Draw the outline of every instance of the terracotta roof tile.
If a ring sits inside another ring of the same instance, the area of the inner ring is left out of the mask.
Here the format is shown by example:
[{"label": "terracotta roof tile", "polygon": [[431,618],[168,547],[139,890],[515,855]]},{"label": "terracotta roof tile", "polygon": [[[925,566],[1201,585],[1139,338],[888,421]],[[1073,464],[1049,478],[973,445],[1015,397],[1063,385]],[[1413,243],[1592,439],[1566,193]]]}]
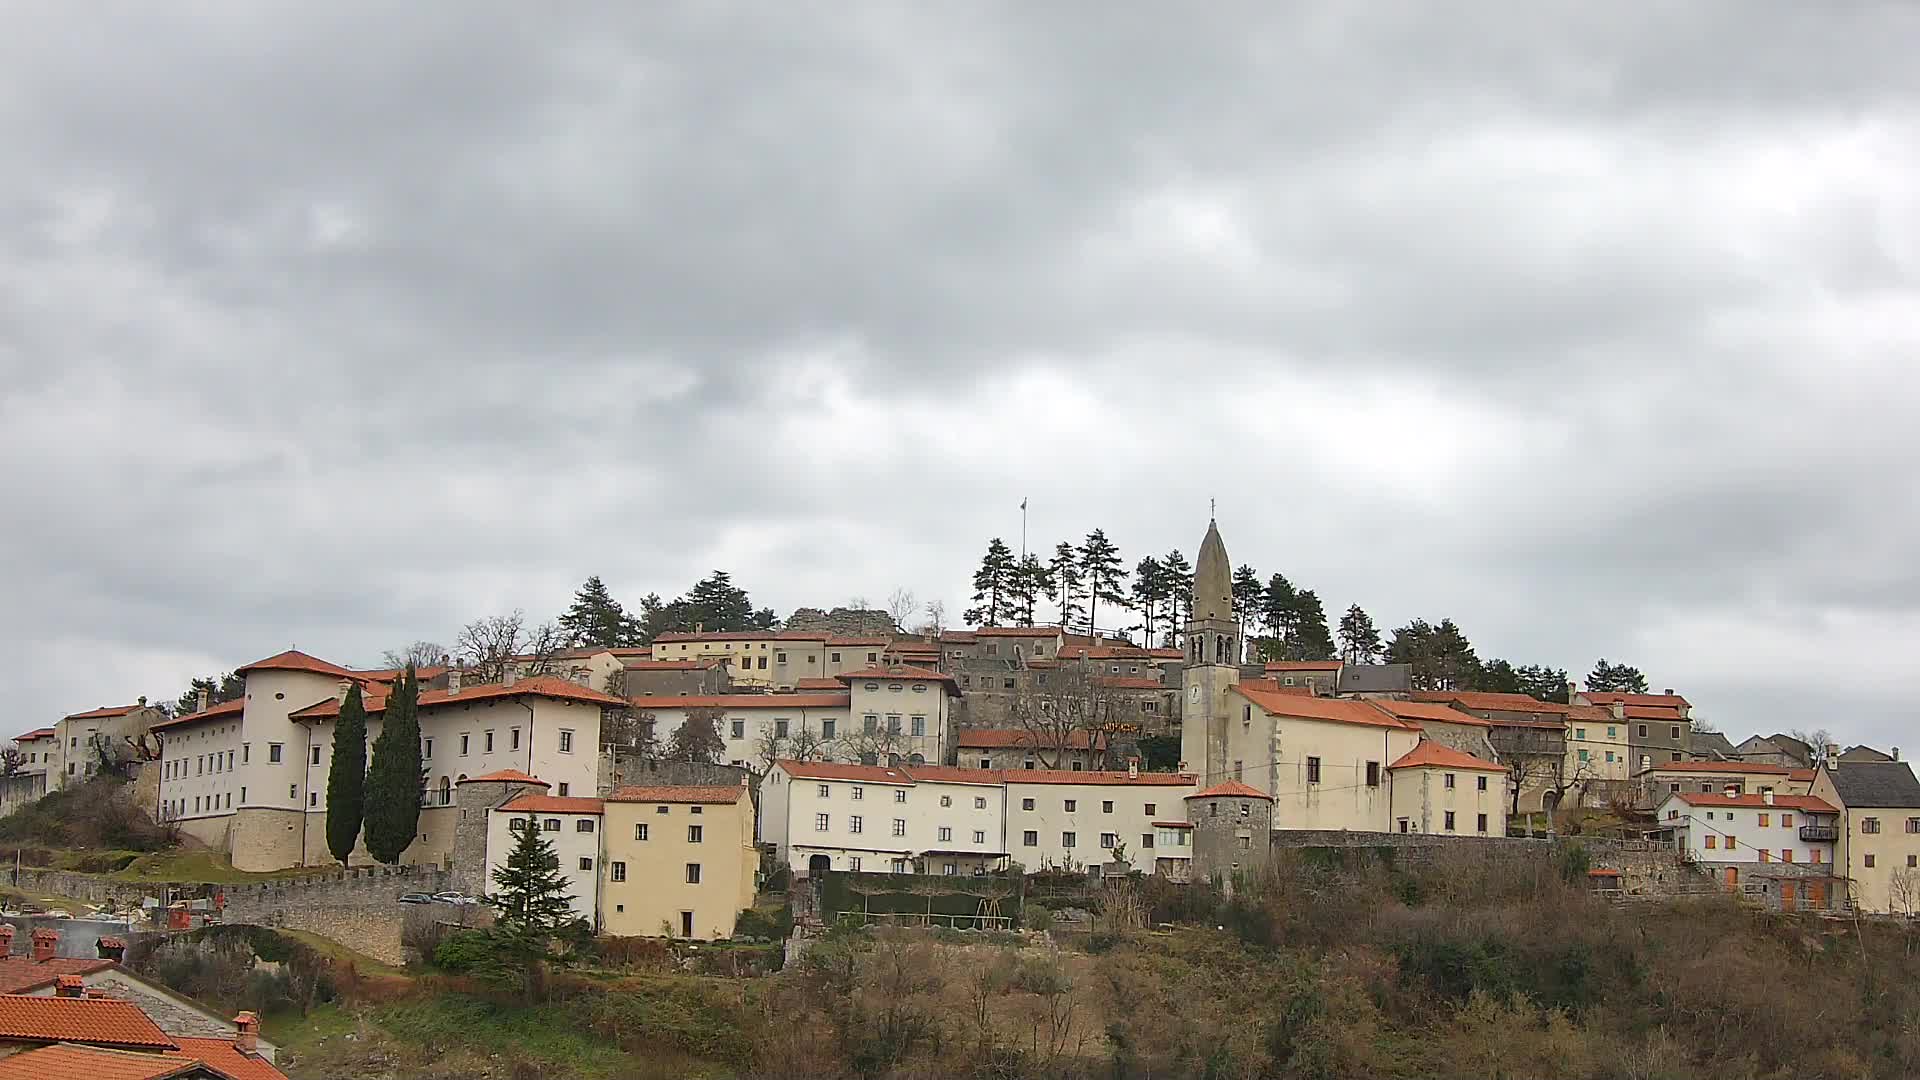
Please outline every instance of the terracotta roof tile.
[{"label": "terracotta roof tile", "polygon": [[[1038,746],[1038,741],[1033,733],[1022,729],[1000,729],[970,728],[957,731],[955,746],[965,749],[1020,748]],[[1065,740],[1068,749],[1091,749],[1091,736],[1087,731],[1077,729],[1067,733]]]},{"label": "terracotta roof tile", "polygon": [[1647,772],[1684,772],[1726,775],[1745,774],[1779,776],[1786,777],[1793,771],[1786,767],[1768,763],[1732,761],[1684,761],[1653,764]]},{"label": "terracotta roof tile", "polygon": [[1139,786],[1154,787],[1189,786],[1197,782],[1192,774],[1142,772],[1135,776],[1123,771],[1093,771],[1004,769],[1007,784],[1061,784]]},{"label": "terracotta roof tile", "polygon": [[62,719],[67,720],[105,719],[123,717],[143,707],[142,705],[132,705],[109,707],[100,707],[87,711],[68,715]]},{"label": "terracotta roof tile", "polygon": [[1289,661],[1267,662],[1264,666],[1264,671],[1271,672],[1322,671],[1337,672],[1343,667],[1342,661]]},{"label": "terracotta roof tile", "polygon": [[134,1052],[67,1044],[60,1044],[38,1048],[0,1060],[0,1080],[158,1080],[189,1075],[201,1064],[196,1059],[168,1053]]},{"label": "terracotta roof tile", "polygon": [[1622,693],[1624,692],[1594,692],[1590,691],[1580,694],[1595,705],[1610,705],[1616,703],[1626,705],[1674,707],[1679,706],[1688,706],[1689,702],[1681,695]]},{"label": "terracotta roof tile", "polygon": [[0,996],[0,1040],[63,1042],[81,1042],[93,1045],[156,1049],[174,1049],[178,1046],[136,1004],[122,999],[46,997],[9,994]]},{"label": "terracotta roof tile", "polygon": [[30,741],[43,738],[52,738],[55,734],[55,730],[49,726],[30,731],[15,737],[14,742]]},{"label": "terracotta roof tile", "polygon": [[286,1075],[262,1057],[241,1054],[229,1039],[190,1037],[176,1037],[181,1046],[180,1056],[195,1058],[238,1080],[287,1080]]},{"label": "terracotta roof tile", "polygon": [[1386,699],[1367,699],[1369,704],[1376,708],[1381,709],[1403,720],[1418,724],[1424,721],[1454,724],[1491,729],[1492,722],[1442,704],[1427,702],[1415,702]]},{"label": "terracotta roof tile", "polygon": [[637,708],[670,708],[763,709],[788,710],[799,708],[844,708],[850,706],[850,694],[844,691],[834,694],[808,693],[637,696],[628,703]]},{"label": "terracotta roof tile", "polygon": [[1434,767],[1503,773],[1508,770],[1499,764],[1462,752],[1430,739],[1423,739],[1416,747],[1389,765],[1390,769],[1425,767]]},{"label": "terracotta roof tile", "polygon": [[745,785],[709,785],[705,786],[629,786],[616,789],[603,801],[610,802],[697,804],[728,804],[738,802],[748,790]]},{"label": "terracotta roof tile", "polygon": [[1271,796],[1237,780],[1228,780],[1185,797],[1188,799],[1222,797],[1255,798],[1273,801]]},{"label": "terracotta roof tile", "polygon": [[971,632],[977,637],[1014,637],[1047,638],[1061,637],[1061,631],[1054,627],[980,627]]},{"label": "terracotta roof tile", "polygon": [[896,644],[892,639],[879,636],[829,636],[824,641],[829,648],[835,647],[850,648],[862,647],[885,648],[892,647]]},{"label": "terracotta roof tile", "polygon": [[955,679],[950,675],[936,670],[909,665],[893,665],[889,666],[874,666],[857,671],[840,674],[834,677],[841,682],[898,680],[905,681],[940,681],[949,692],[958,697],[959,691]]},{"label": "terracotta roof tile", "polygon": [[1839,812],[1837,808],[1818,798],[1811,796],[1776,794],[1772,796],[1772,801],[1768,802],[1762,793],[1745,793],[1731,798],[1721,793],[1680,792],[1672,795],[1691,805],[1764,809],[1777,808],[1809,812],[1835,814]]},{"label": "terracotta roof tile", "polygon": [[215,704],[204,711],[189,714],[172,719],[152,724],[149,731],[157,731],[186,726],[192,724],[240,716],[244,712],[245,698],[237,698],[232,700]]},{"label": "terracotta roof tile", "polygon": [[1669,721],[1679,722],[1687,719],[1679,713],[1677,708],[1667,707],[1627,705],[1623,709],[1624,718],[1631,719]]},{"label": "terracotta roof tile", "polygon": [[832,762],[783,760],[773,763],[795,779],[836,780],[911,785],[912,780],[903,769]]},{"label": "terracotta roof tile", "polygon": [[1182,660],[1186,657],[1184,651],[1178,648],[1154,648],[1147,650],[1155,659],[1169,659]]},{"label": "terracotta roof tile", "polygon": [[902,769],[914,782],[941,782],[1000,786],[1004,770],[970,768],[934,765],[903,765]]},{"label": "terracotta roof tile", "polygon": [[803,678],[796,681],[794,691],[803,693],[813,691],[837,692],[844,688],[840,680],[833,677],[816,677],[812,678]]},{"label": "terracotta roof tile", "polygon": [[1458,703],[1462,708],[1491,711],[1563,715],[1569,710],[1567,705],[1543,701],[1524,694],[1475,691],[1423,691],[1413,693],[1413,700],[1423,702]]},{"label": "terracotta roof tile", "polygon": [[535,784],[545,787],[552,786],[547,782],[517,770],[501,770],[484,775],[463,779],[457,782],[461,784],[469,783],[498,782]]},{"label": "terracotta roof tile", "polygon": [[538,795],[529,793],[518,796],[497,809],[514,812],[579,814],[596,815],[603,813],[603,800],[597,798]]},{"label": "terracotta roof tile", "polygon": [[[511,685],[493,683],[464,686],[457,695],[445,690],[422,691],[417,705],[422,709],[527,696],[603,706],[625,706],[625,700],[555,676],[538,676],[519,680]],[[289,714],[291,720],[321,720],[338,718],[340,704],[339,699],[331,697]],[[369,716],[384,713],[387,693],[363,692],[363,704]]]},{"label": "terracotta roof tile", "polygon": [[1267,712],[1277,716],[1407,730],[1418,730],[1416,725],[1373,707],[1367,701],[1316,697],[1276,693],[1261,687],[1237,684],[1230,688]]},{"label": "terracotta roof tile", "polygon": [[273,670],[306,672],[345,678],[353,677],[357,674],[347,669],[296,650],[287,651],[254,662],[235,669],[234,674],[242,675],[255,670]]},{"label": "terracotta roof tile", "polygon": [[45,961],[34,961],[30,955],[19,954],[0,958],[0,994],[21,994],[53,986],[61,975],[86,975],[113,968],[115,962],[99,958],[55,958]]}]

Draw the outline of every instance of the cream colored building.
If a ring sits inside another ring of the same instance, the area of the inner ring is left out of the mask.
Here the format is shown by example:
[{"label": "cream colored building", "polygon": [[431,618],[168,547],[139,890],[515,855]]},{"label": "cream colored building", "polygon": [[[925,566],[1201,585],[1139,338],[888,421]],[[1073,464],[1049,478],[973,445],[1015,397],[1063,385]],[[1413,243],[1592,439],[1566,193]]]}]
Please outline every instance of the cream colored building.
[{"label": "cream colored building", "polygon": [[1507,771],[1502,765],[1461,752],[1434,740],[1424,740],[1391,764],[1391,812],[1395,832],[1504,837],[1506,833]]},{"label": "cream colored building", "polygon": [[50,771],[55,738],[55,728],[46,727],[24,733],[13,740],[24,759],[18,772],[28,774],[45,774]]},{"label": "cream colored building", "polygon": [[1198,790],[1192,774],[1022,769],[1002,772],[1006,795],[1006,851],[1029,872],[1045,869],[1074,869],[1111,863],[1120,848],[1133,868],[1152,874],[1161,855],[1161,837],[1180,850],[1167,852],[1169,858],[1188,859],[1185,798]]},{"label": "cream colored building", "polygon": [[1866,912],[1908,915],[1920,914],[1920,783],[1905,761],[1827,761],[1817,768],[1811,795],[1840,809],[1840,821],[1834,845],[1835,873],[1847,880],[1853,905]]},{"label": "cream colored building", "polygon": [[1388,831],[1395,816],[1390,791],[1389,765],[1414,749],[1421,739],[1420,728],[1364,701],[1310,697],[1277,692],[1267,683],[1232,685],[1230,696],[1239,713],[1225,724],[1226,778],[1240,781],[1274,798],[1273,823],[1275,829],[1338,829]]},{"label": "cream colored building", "polygon": [[611,935],[717,939],[732,936],[739,912],[753,905],[760,859],[753,841],[755,810],[747,786],[731,787],[630,787],[618,789],[604,801],[603,818],[605,830],[600,895],[602,931]]},{"label": "cream colored building", "polygon": [[777,693],[712,695],[652,696],[634,700],[633,708],[654,718],[656,737],[664,747],[693,711],[716,711],[724,747],[720,763],[762,769],[769,738],[785,740],[806,730],[823,740],[823,752],[837,754],[837,740],[848,732],[851,694],[842,692]]},{"label": "cream colored building", "polygon": [[[953,704],[961,692],[952,676],[924,668],[895,665],[869,668],[836,676],[849,687],[853,734],[864,737],[865,743],[877,749],[865,751],[874,759],[867,764],[944,764],[953,736]],[[880,762],[877,748],[883,747],[889,760]],[[884,731],[886,740],[877,738]]]},{"label": "cream colored building", "polygon": [[1004,862],[1005,787],[999,771],[932,766],[895,767],[783,760],[775,763],[762,782],[761,840],[771,844],[797,877],[828,870],[907,873],[966,874],[997,868]]},{"label": "cream colored building", "polygon": [[809,632],[754,631],[750,632],[665,633],[656,637],[651,648],[652,660],[726,659],[734,684],[744,687],[787,690],[795,689],[802,679],[829,678],[884,662],[887,645],[881,638],[845,637]]},{"label": "cream colored building", "polygon": [[124,740],[146,736],[151,727],[168,719],[165,713],[142,698],[134,705],[106,706],[66,716],[54,724],[49,744],[43,751],[50,791],[86,781],[97,771],[97,754],[93,745],[96,736],[104,736],[118,751],[131,752]]},{"label": "cream colored building", "polygon": [[602,799],[524,794],[489,812],[487,843],[486,892],[495,892],[494,872],[507,862],[517,842],[516,832],[530,828],[554,846],[559,872],[565,877],[574,915],[584,920],[598,932],[603,924],[599,901],[604,833],[602,827]]}]

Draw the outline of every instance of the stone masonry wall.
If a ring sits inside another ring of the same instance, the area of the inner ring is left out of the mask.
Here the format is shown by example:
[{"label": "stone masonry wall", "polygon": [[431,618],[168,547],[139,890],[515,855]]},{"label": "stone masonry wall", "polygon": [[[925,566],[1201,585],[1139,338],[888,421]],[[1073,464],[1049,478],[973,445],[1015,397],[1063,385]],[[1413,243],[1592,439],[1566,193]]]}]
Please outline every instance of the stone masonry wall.
[{"label": "stone masonry wall", "polygon": [[223,887],[223,921],[302,930],[319,934],[382,961],[400,965],[406,959],[402,944],[405,907],[396,901],[403,892],[435,892],[447,888],[448,873],[440,869],[421,866],[385,867],[352,868],[343,874]]},{"label": "stone masonry wall", "polygon": [[1336,830],[1274,830],[1271,834],[1272,849],[1323,848],[1390,848],[1400,860],[1415,862],[1437,858],[1450,851],[1461,851],[1524,862],[1558,858],[1566,848],[1577,846],[1585,850],[1591,868],[1619,871],[1622,891],[1634,895],[1674,895],[1700,892],[1706,883],[1700,873],[1683,863],[1674,850],[1644,841],[1626,841],[1584,837],[1558,837],[1543,839],[1389,833]]}]

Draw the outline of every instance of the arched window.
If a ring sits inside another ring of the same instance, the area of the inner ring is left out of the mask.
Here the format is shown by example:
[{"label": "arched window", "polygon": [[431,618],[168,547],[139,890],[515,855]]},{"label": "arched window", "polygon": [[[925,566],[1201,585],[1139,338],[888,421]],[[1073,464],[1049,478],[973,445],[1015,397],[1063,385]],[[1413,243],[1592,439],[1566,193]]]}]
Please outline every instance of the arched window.
[{"label": "arched window", "polygon": [[440,778],[439,785],[439,801],[441,805],[451,805],[451,780],[445,774]]}]

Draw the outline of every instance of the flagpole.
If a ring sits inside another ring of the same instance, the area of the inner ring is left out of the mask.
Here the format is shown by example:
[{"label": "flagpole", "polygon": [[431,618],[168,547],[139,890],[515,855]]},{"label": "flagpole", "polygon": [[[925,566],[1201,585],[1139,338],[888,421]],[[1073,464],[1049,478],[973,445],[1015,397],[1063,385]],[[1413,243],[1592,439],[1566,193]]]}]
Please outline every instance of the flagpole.
[{"label": "flagpole", "polygon": [[1027,551],[1027,529],[1028,499],[1024,496],[1021,505],[1022,514],[1021,555],[1022,563],[1026,559]]}]

